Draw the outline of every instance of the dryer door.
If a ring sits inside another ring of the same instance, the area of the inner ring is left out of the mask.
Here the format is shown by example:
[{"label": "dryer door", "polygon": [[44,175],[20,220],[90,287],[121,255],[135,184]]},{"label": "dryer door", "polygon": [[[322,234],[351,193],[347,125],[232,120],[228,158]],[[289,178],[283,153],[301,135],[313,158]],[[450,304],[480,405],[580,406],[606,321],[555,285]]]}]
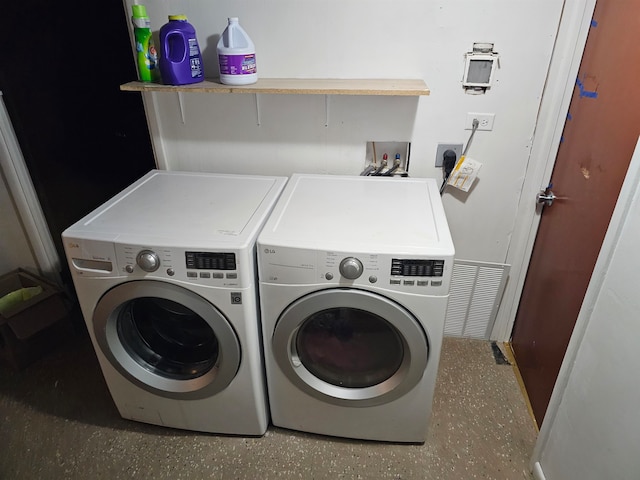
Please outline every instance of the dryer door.
[{"label": "dryer door", "polygon": [[312,293],[297,300],[284,311],[277,322],[272,339],[273,354],[279,366],[290,381],[307,393],[328,402],[340,405],[368,406],[386,403],[401,396],[412,388],[421,380],[427,364],[429,348],[427,336],[417,320],[410,312],[398,304],[384,297],[370,292],[353,289],[330,289]]},{"label": "dryer door", "polygon": [[240,343],[230,323],[218,309],[204,298],[185,288],[164,282],[143,280],[125,283],[117,286],[105,293],[94,310],[93,323],[94,334],[102,352],[119,372],[140,387],[159,395],[172,398],[187,399],[206,398],[226,388],[235,376],[240,364]]}]

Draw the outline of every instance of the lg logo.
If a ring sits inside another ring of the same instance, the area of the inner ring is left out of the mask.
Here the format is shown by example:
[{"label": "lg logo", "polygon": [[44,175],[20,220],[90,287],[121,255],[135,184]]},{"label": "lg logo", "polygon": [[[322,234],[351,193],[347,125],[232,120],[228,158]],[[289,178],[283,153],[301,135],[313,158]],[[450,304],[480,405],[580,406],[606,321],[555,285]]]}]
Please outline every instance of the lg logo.
[{"label": "lg logo", "polygon": [[265,248],[264,251],[265,254],[272,254],[276,253],[275,249],[273,249]]}]

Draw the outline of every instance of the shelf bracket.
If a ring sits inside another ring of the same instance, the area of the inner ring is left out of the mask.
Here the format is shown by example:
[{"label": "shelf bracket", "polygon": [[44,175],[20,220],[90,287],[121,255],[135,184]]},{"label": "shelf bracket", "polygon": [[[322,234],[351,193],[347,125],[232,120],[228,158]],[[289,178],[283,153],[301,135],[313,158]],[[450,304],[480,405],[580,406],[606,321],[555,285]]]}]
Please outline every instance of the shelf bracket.
[{"label": "shelf bracket", "polygon": [[329,95],[325,94],[325,127],[328,127],[329,125]]},{"label": "shelf bracket", "polygon": [[256,116],[256,120],[257,126],[261,126],[261,114],[260,109],[259,94],[257,93],[253,95],[255,96],[255,98]]},{"label": "shelf bracket", "polygon": [[181,118],[181,123],[184,125],[186,123],[185,116],[183,100],[183,92],[179,91],[177,93],[179,106]]}]

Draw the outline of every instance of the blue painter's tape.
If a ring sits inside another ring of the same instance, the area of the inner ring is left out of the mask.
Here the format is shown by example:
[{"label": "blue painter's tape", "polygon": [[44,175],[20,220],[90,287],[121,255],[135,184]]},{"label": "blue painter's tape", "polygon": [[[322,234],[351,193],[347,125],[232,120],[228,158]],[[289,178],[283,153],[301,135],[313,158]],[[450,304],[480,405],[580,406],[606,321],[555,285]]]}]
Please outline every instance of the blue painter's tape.
[{"label": "blue painter's tape", "polygon": [[592,20],[591,23],[591,27],[595,27],[594,28],[598,26],[598,22],[596,20]]},{"label": "blue painter's tape", "polygon": [[595,91],[588,91],[584,89],[584,86],[582,82],[578,79],[576,79],[576,85],[578,86],[580,93],[580,97],[594,98],[598,98],[598,93]]},{"label": "blue painter's tape", "polygon": [[567,120],[572,120],[572,116],[569,112],[567,115]]}]

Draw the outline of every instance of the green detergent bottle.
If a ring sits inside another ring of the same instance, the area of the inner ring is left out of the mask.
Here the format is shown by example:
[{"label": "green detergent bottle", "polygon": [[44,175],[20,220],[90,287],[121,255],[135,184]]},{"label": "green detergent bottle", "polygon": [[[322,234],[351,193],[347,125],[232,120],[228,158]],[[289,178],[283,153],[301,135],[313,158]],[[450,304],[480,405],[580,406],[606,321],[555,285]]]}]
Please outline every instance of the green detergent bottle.
[{"label": "green detergent bottle", "polygon": [[134,26],[134,34],[136,46],[138,73],[140,81],[145,82],[160,82],[160,75],[157,62],[158,58],[156,49],[153,40],[149,16],[147,16],[146,7],[142,5],[132,5],[133,16],[132,17],[132,22]]}]

